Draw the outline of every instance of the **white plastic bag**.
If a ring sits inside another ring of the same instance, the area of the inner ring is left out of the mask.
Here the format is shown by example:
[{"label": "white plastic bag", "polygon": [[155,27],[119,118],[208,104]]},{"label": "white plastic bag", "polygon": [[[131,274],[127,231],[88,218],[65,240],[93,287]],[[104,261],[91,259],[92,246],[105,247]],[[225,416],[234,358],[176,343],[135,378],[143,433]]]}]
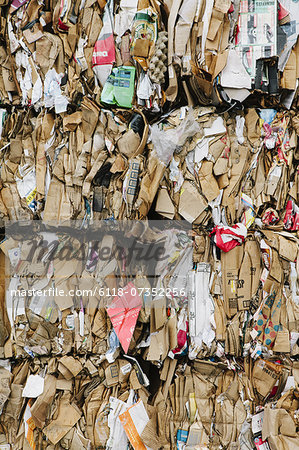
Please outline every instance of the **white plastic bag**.
[{"label": "white plastic bag", "polygon": [[153,144],[155,150],[157,155],[161,162],[167,166],[170,162],[174,153],[179,153],[181,150],[187,139],[193,136],[201,130],[200,126],[196,121],[194,117],[193,111],[194,110],[190,109],[186,119],[184,119],[178,127],[164,131],[158,124],[154,124],[151,128],[151,137]]}]

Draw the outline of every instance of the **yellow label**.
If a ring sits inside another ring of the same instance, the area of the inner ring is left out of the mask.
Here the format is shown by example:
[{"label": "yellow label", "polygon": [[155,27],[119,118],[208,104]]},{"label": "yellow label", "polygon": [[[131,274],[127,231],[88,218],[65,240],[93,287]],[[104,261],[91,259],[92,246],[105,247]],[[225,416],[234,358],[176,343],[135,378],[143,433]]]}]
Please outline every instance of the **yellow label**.
[{"label": "yellow label", "polygon": [[234,279],[233,281],[232,279],[230,285],[231,283],[231,292],[234,293],[236,292],[235,283]]},{"label": "yellow label", "polygon": [[191,425],[194,422],[197,409],[197,407],[195,397],[195,393],[193,392],[194,393],[189,393],[189,403],[190,415],[190,419]]},{"label": "yellow label", "polygon": [[255,220],[253,211],[249,209],[245,213],[245,224],[246,228],[248,228],[253,224],[254,220]]},{"label": "yellow label", "polygon": [[36,188],[26,197],[26,201],[28,205],[30,204],[35,197],[36,196],[36,192],[37,192]]}]

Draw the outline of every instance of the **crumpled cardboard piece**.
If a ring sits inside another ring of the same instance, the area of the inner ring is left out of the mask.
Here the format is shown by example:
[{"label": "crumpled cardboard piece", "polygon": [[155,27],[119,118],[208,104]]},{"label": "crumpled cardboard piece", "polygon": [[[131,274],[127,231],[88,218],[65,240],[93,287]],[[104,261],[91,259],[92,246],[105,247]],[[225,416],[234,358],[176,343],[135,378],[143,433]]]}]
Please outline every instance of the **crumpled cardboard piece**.
[{"label": "crumpled cardboard piece", "polygon": [[44,433],[53,445],[57,444],[79,420],[81,416],[81,412],[79,410],[75,405],[70,403],[69,399],[69,395],[64,394],[61,398],[56,416],[46,428],[45,426]]},{"label": "crumpled cardboard piece", "polygon": [[45,378],[44,390],[42,394],[35,402],[30,409],[35,425],[41,428],[45,425],[48,410],[54,398],[56,391],[56,378],[52,375],[47,375]]},{"label": "crumpled cardboard piece", "polygon": [[191,223],[195,221],[205,209],[207,206],[205,199],[201,196],[197,189],[189,181],[185,181],[182,186],[180,193],[179,206],[179,212],[182,217],[184,217],[187,221]]},{"label": "crumpled cardboard piece", "polygon": [[59,372],[68,380],[72,378],[77,376],[78,374],[82,369],[82,365],[79,361],[74,358],[70,356],[65,356],[60,359],[58,367]]},{"label": "crumpled cardboard piece", "polygon": [[175,208],[168,193],[166,188],[163,188],[159,190],[157,195],[156,212],[165,217],[168,219],[173,219],[173,218],[175,214]]},{"label": "crumpled cardboard piece", "polygon": [[233,316],[237,312],[238,306],[238,291],[239,269],[241,265],[243,258],[244,251],[243,246],[237,246],[227,253],[221,252],[221,261],[223,273],[222,279],[223,285],[222,284],[224,302],[226,313],[229,317]]},{"label": "crumpled cardboard piece", "polygon": [[269,395],[272,389],[281,376],[283,367],[282,366],[266,360],[259,359],[255,362],[252,375],[253,379],[253,386],[256,390],[259,395],[264,399]]},{"label": "crumpled cardboard piece", "polygon": [[272,449],[278,450],[284,448],[285,448],[284,441],[284,435],[286,438],[286,442],[291,445],[297,445],[298,439],[298,433],[296,433],[296,427],[294,422],[291,417],[286,410],[282,409],[272,409],[267,405],[264,410],[263,422],[262,427],[262,437],[264,441],[267,440]]},{"label": "crumpled cardboard piece", "polygon": [[1,381],[1,391],[0,395],[1,401],[0,407],[2,412],[5,403],[9,397],[11,391],[10,384],[12,377],[11,373],[7,370],[5,368],[1,367],[0,373]]}]

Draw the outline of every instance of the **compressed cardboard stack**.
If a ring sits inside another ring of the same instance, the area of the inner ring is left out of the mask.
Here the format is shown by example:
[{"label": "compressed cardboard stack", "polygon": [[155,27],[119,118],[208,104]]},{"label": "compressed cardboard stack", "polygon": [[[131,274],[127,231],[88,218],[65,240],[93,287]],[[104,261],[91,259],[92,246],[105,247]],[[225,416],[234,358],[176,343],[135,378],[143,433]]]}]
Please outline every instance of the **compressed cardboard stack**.
[{"label": "compressed cardboard stack", "polygon": [[299,233],[299,126],[297,86],[299,74],[298,3],[289,1],[184,1],[126,0],[70,1],[2,0],[0,4],[0,219],[4,239],[0,244],[0,449],[174,449],[287,450],[299,447]]},{"label": "compressed cardboard stack", "polygon": [[0,89],[2,100],[17,105],[32,105],[36,110],[42,107],[54,108],[57,115],[66,112],[68,105],[77,106],[83,96],[89,96],[107,105],[122,107],[131,107],[133,103],[157,114],[166,103],[211,104],[243,102],[255,88],[261,95],[272,94],[289,109],[296,90],[299,73],[299,47],[297,41],[299,29],[297,2],[270,0],[263,1],[225,0],[206,2],[199,0],[157,2],[153,0],[90,1],[62,2],[49,0],[42,4],[37,1],[19,0],[13,1],[1,0]]}]

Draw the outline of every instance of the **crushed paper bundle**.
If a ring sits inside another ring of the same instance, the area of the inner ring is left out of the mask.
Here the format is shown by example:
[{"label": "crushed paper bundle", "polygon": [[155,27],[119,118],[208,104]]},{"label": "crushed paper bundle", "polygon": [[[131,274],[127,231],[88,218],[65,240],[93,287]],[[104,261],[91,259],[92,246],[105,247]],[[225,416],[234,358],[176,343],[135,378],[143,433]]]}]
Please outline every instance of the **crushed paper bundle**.
[{"label": "crushed paper bundle", "polygon": [[203,104],[239,104],[254,92],[258,92],[263,100],[268,93],[276,104],[280,101],[289,109],[296,93],[299,71],[299,35],[298,4],[289,0],[250,0],[215,0],[207,2],[200,0],[176,1],[136,0],[69,1],[1,0],[0,57],[0,95],[2,102],[17,105],[30,105],[36,110],[52,107],[58,115],[79,105],[83,96],[88,96],[107,105],[130,107],[134,104],[154,113],[161,111],[168,102],[175,105],[179,102],[190,105]]},{"label": "crushed paper bundle", "polygon": [[299,151],[298,140],[299,16],[298,3],[291,1],[120,0],[76,1],[0,0],[0,450],[167,449],[289,450],[299,447]]}]

